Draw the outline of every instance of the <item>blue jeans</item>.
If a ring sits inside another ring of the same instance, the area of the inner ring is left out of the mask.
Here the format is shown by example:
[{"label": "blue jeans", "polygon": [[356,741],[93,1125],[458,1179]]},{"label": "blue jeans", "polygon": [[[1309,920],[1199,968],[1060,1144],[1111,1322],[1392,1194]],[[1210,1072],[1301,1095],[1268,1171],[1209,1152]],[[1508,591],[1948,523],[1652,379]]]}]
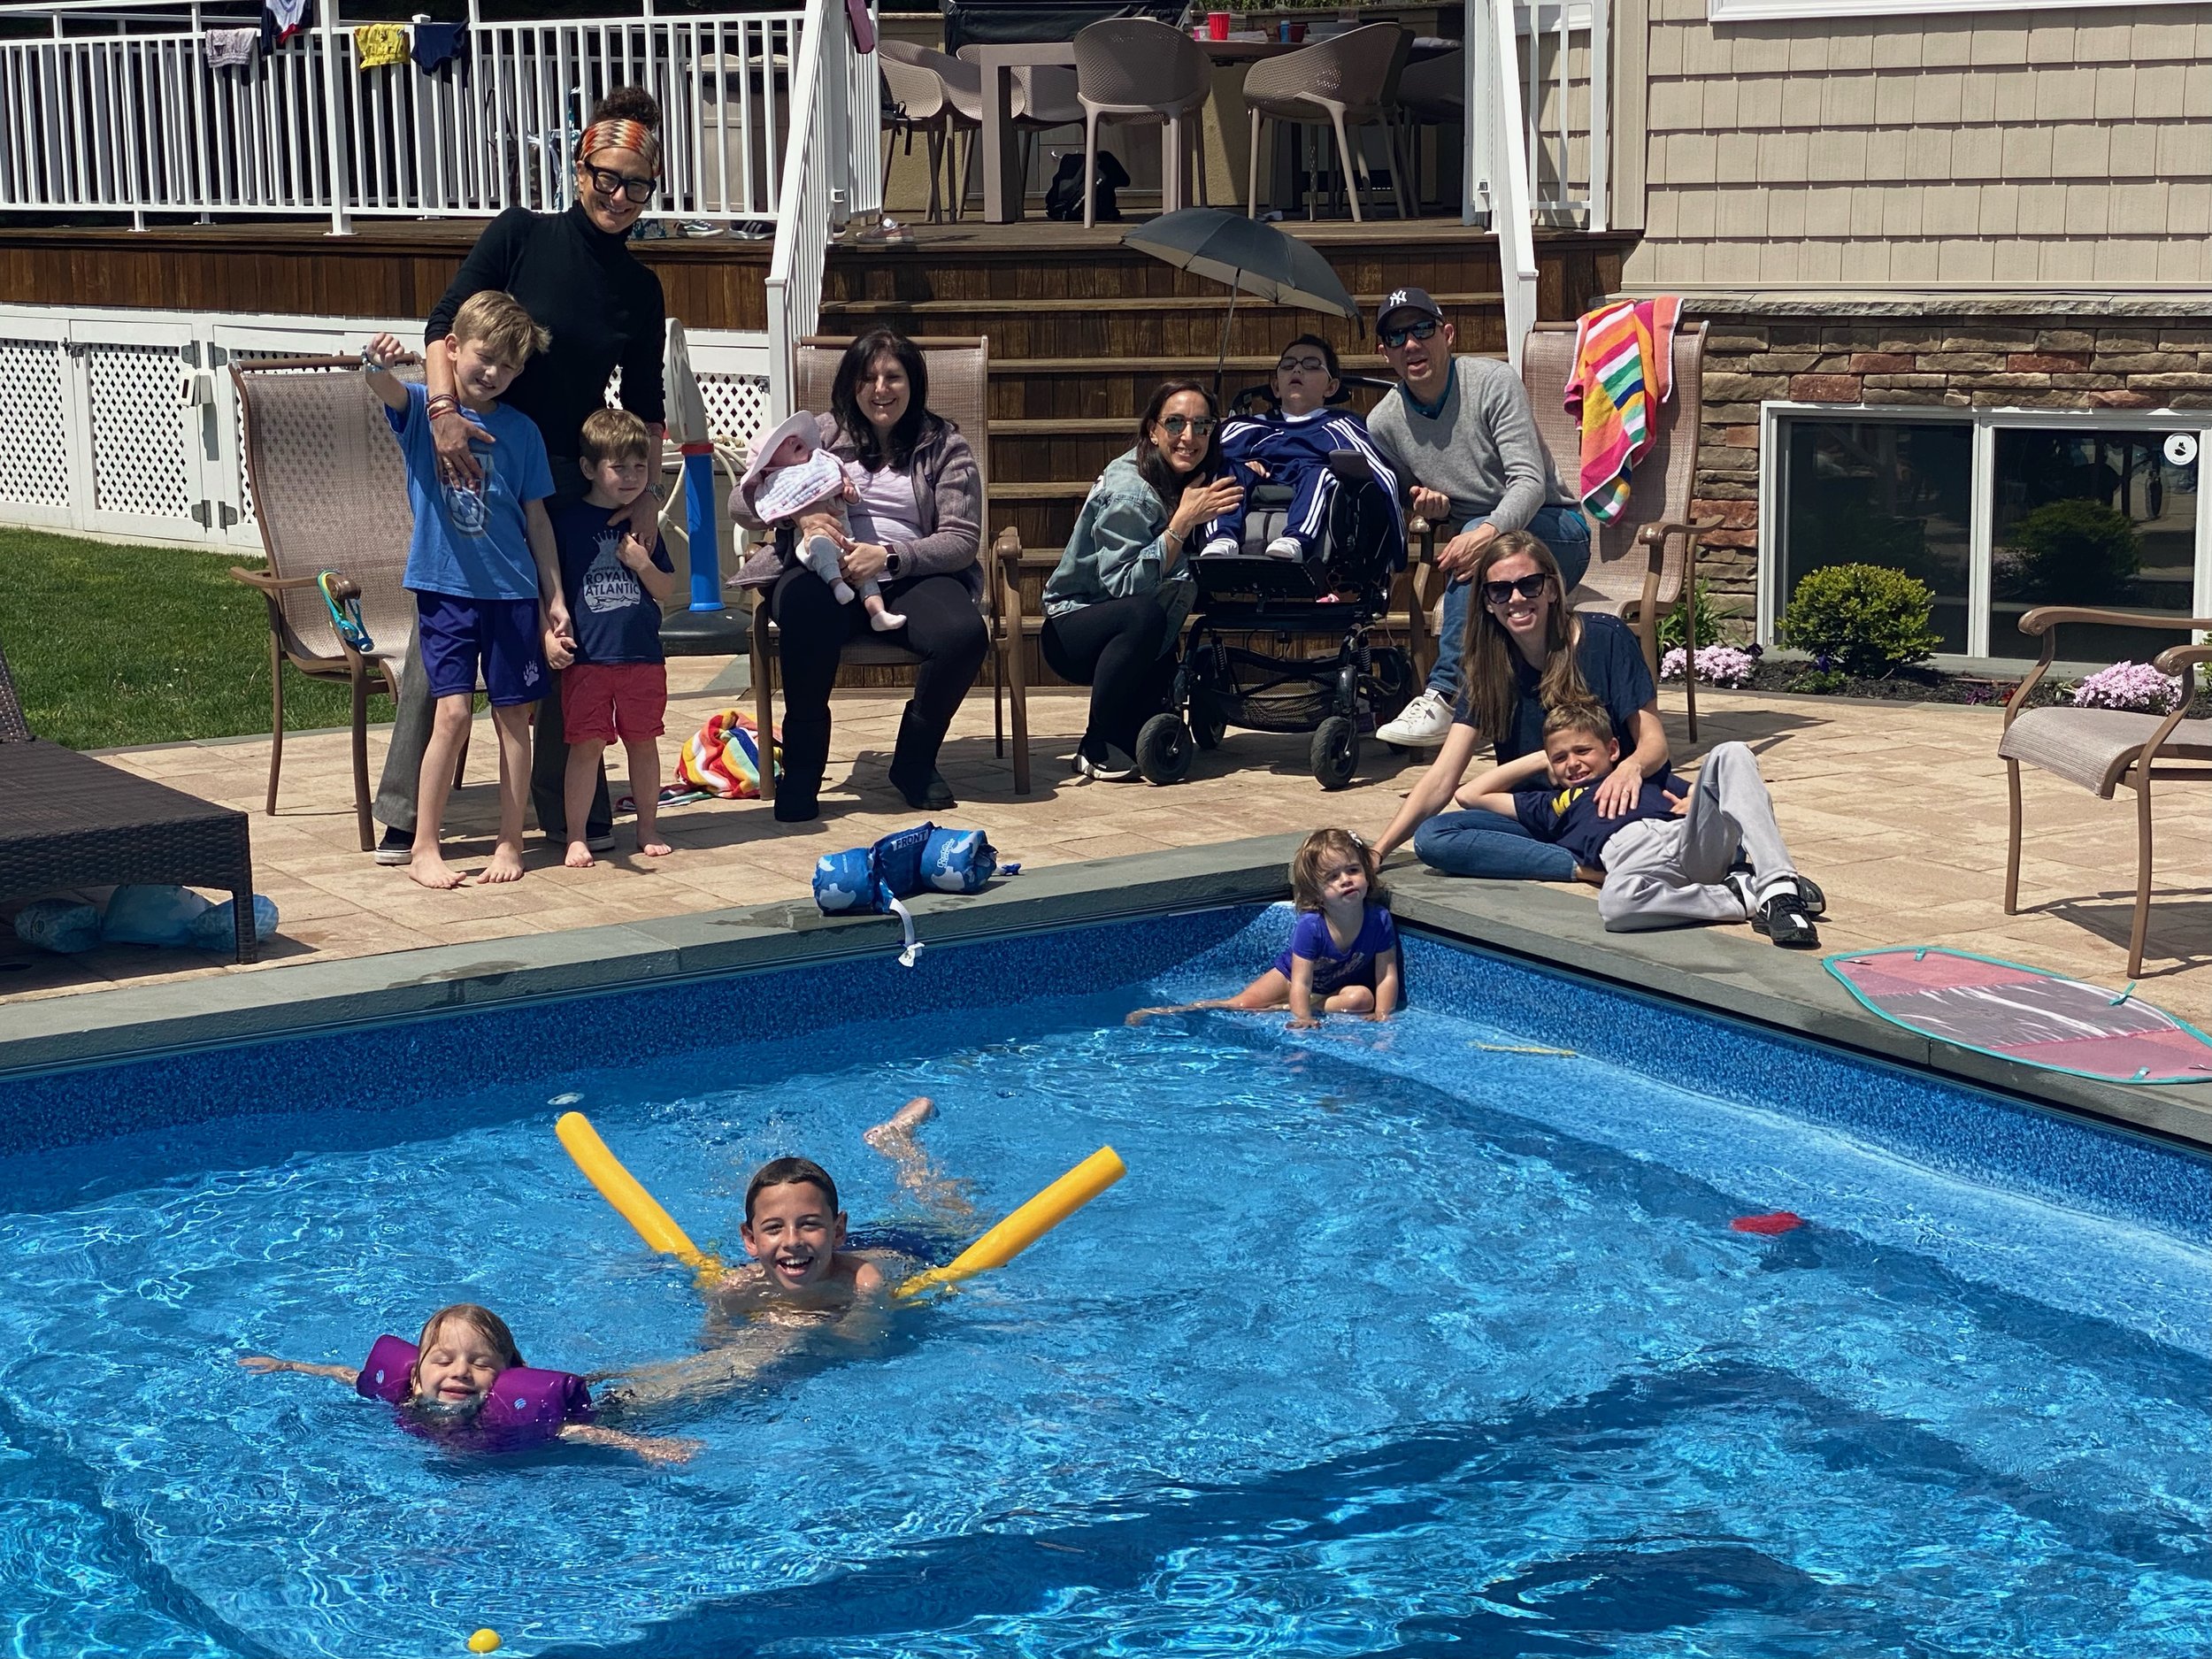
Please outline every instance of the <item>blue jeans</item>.
[{"label": "blue jeans", "polygon": [[1518,821],[1483,810],[1445,811],[1424,822],[1414,835],[1413,849],[1422,862],[1446,874],[1503,879],[1573,880],[1577,865],[1575,856],[1564,847],[1536,840]]},{"label": "blue jeans", "polygon": [[[1591,554],[1591,533],[1588,524],[1576,508],[1548,505],[1540,509],[1525,528],[1553,551],[1567,589],[1571,591],[1587,570]],[[1461,662],[1471,594],[1470,584],[1463,578],[1452,580],[1442,599],[1438,657],[1425,687],[1452,702],[1459,691]]]}]

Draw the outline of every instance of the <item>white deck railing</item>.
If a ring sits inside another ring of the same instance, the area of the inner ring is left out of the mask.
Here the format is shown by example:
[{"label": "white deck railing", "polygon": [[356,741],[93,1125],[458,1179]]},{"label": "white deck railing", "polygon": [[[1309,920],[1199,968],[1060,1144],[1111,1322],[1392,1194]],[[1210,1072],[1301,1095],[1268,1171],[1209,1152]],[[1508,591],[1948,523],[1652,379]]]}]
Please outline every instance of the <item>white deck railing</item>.
[{"label": "white deck railing", "polygon": [[[206,56],[210,32],[253,27],[258,13],[233,0],[49,0],[48,4],[0,4],[0,18],[44,31],[0,38],[0,211],[126,211],[142,226],[149,215],[326,215],[338,233],[357,216],[492,215],[513,204],[544,210],[565,206],[573,186],[570,153],[592,103],[614,84],[643,84],[662,102],[666,162],[662,191],[647,211],[655,217],[719,222],[775,219],[787,193],[783,173],[809,16],[842,21],[842,5],[818,0],[788,11],[656,16],[649,0],[636,16],[485,23],[470,0],[466,58],[433,73],[407,61],[361,70],[352,20],[334,13],[246,65],[215,68]],[[874,60],[847,47],[838,65],[871,88],[865,133],[855,133],[846,167],[880,196],[872,122]]]}]

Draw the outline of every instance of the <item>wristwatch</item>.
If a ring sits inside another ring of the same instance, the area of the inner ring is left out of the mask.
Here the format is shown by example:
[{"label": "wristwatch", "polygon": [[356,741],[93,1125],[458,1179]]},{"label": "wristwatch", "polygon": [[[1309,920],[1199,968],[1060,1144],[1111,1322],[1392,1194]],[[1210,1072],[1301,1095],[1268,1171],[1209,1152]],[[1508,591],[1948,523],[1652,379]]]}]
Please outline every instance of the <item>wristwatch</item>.
[{"label": "wristwatch", "polygon": [[886,548],[886,575],[895,580],[901,575],[902,561],[901,553],[896,550]]}]

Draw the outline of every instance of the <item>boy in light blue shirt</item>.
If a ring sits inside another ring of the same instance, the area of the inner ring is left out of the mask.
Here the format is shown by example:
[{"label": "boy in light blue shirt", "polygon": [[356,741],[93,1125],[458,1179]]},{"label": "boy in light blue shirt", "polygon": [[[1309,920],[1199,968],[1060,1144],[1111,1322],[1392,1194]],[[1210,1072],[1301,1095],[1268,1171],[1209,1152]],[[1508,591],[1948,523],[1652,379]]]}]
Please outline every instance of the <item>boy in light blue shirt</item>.
[{"label": "boy in light blue shirt", "polygon": [[423,887],[449,890],[465,879],[443,861],[438,846],[441,822],[470,721],[480,670],[489,695],[500,754],[501,807],[497,844],[478,882],[500,883],[521,879],[523,814],[530,769],[528,745],[532,708],[549,688],[549,667],[566,667],[572,655],[555,539],[544,503],[554,492],[545,444],[534,421],[497,402],[532,354],[547,345],[547,334],[511,296],[488,289],[463,303],[447,343],[454,361],[456,403],[489,437],[472,445],[482,466],[475,484],[448,479],[441,469],[430,428],[436,414],[422,386],[403,382],[390,370],[416,357],[396,337],[380,334],[364,352],[363,367],[400,442],[408,475],[414,529],[403,584],[416,596],[420,653],[437,708],[419,778],[418,820],[408,873]]}]

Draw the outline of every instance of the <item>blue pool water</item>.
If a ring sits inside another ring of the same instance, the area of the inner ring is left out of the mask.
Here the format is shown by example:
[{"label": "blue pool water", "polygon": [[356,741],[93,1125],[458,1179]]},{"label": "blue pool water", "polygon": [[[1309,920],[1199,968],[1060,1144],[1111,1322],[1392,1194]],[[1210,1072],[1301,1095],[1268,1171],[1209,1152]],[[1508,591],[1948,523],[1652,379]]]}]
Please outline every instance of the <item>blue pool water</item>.
[{"label": "blue pool water", "polygon": [[[595,1070],[578,1056],[626,1042],[634,1007],[566,1003],[557,1066],[484,1057],[487,1026],[411,1028],[406,1070],[364,1070],[390,1033],[0,1088],[14,1141],[0,1169],[0,1649],[30,1655],[442,1655],[488,1624],[519,1655],[2201,1655],[2212,1642],[2205,1535],[2212,1498],[2212,1187],[2203,1161],[1416,940],[1409,965],[1422,1005],[1386,1029],[1200,1016],[1125,1029],[1126,1009],[1237,979],[1284,929],[1276,914],[928,953],[912,976],[874,964],[820,969],[773,1042],[702,1046],[695,1001],[719,997],[729,1030],[790,999],[790,974],[672,990],[659,1007],[687,1036]],[[928,1230],[860,1134],[911,1093],[940,1102],[926,1143],[995,1214],[1109,1141],[1131,1176],[1014,1266],[860,1336],[825,1335],[751,1386],[633,1425],[705,1442],[672,1472],[588,1451],[469,1462],[414,1438],[333,1383],[240,1372],[241,1351],[357,1363],[372,1337],[461,1298],[497,1307],[535,1364],[596,1371],[689,1352],[702,1330],[697,1300],[580,1180],[549,1130],[569,1095],[694,1234],[732,1248],[745,1179],[762,1160],[801,1150],[833,1169],[856,1221]],[[353,1065],[362,1111],[279,1110],[336,1064]],[[1031,1002],[952,1006],[1030,961]],[[1731,1232],[1732,1217],[1784,1208],[1809,1225],[1773,1239]],[[1583,1021],[1576,1058],[1499,1053],[1478,1044],[1557,1043]],[[199,1124],[153,1129],[142,1091]],[[227,1114],[197,1094],[201,1077],[233,1079]],[[73,1145],[70,1102],[111,1136]]]}]

